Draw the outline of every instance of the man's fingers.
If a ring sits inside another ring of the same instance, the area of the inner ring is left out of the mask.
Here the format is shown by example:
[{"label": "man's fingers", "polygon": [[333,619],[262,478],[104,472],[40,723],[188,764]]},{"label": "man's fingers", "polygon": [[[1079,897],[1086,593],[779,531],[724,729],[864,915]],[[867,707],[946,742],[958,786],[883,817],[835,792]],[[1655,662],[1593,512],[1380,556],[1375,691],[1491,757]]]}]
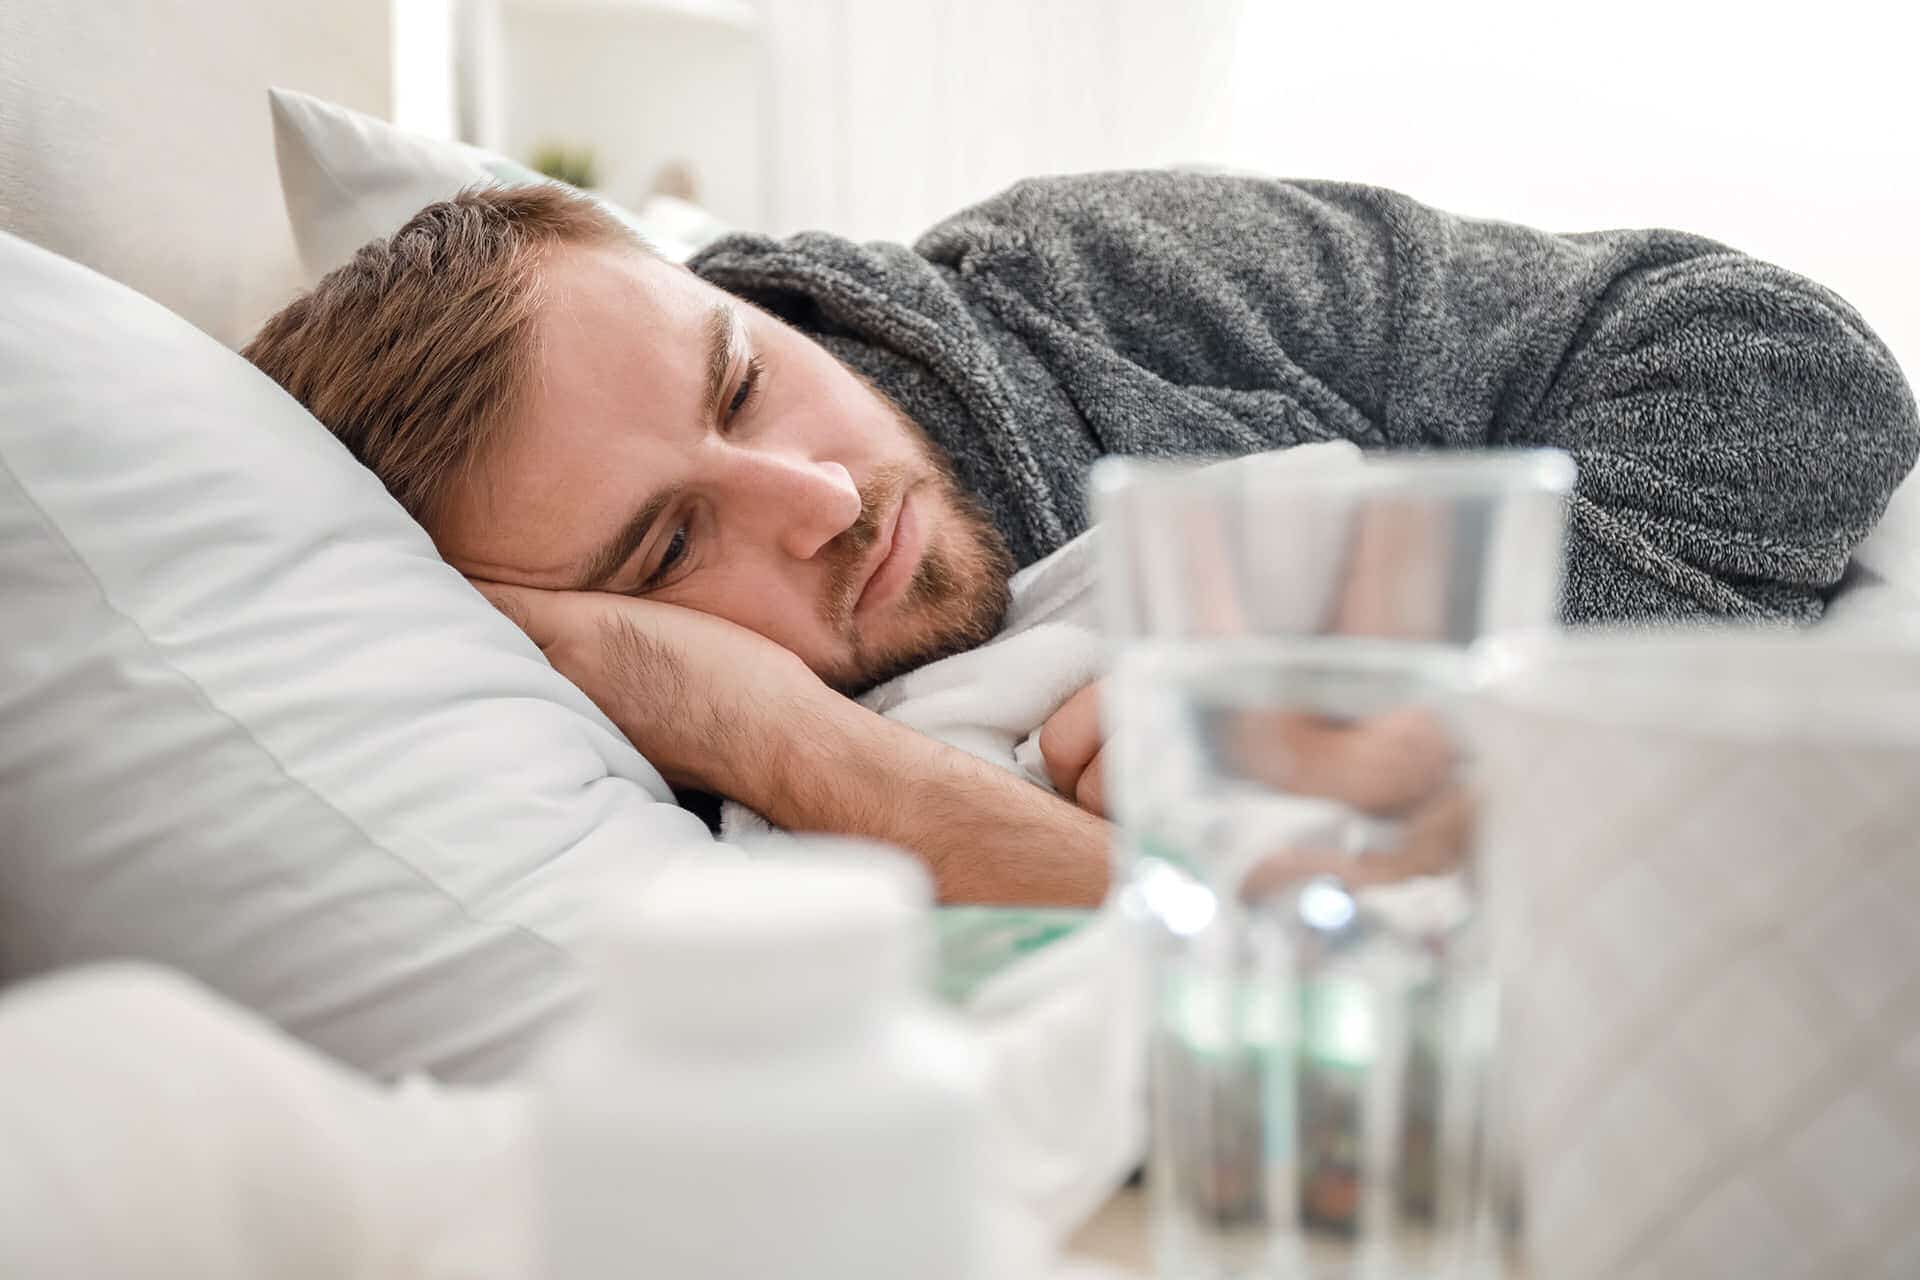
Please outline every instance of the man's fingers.
[{"label": "man's fingers", "polygon": [[1097,751],[1079,775],[1072,794],[1079,807],[1098,816],[1107,817],[1104,799],[1104,784],[1103,751]]},{"label": "man's fingers", "polygon": [[1309,846],[1281,848],[1255,865],[1242,880],[1237,892],[1243,901],[1255,901],[1277,892],[1287,891],[1316,876],[1336,876],[1351,888],[1362,888],[1452,873],[1463,866],[1473,833],[1475,812],[1473,797],[1464,786],[1448,786],[1403,823],[1394,844],[1358,855],[1337,848]]},{"label": "man's fingers", "polygon": [[1099,713],[1099,683],[1095,682],[1084,687],[1066,700],[1045,722],[1039,735],[1039,746],[1049,778],[1057,792],[1064,797],[1075,798],[1080,777],[1101,748]]},{"label": "man's fingers", "polygon": [[1452,776],[1456,762],[1454,749],[1443,724],[1431,713],[1418,707],[1405,707],[1351,725],[1321,739],[1322,751],[1303,758],[1302,790],[1341,799],[1370,813],[1401,814],[1425,799]]},{"label": "man's fingers", "polygon": [[1228,738],[1234,767],[1250,778],[1260,779],[1282,791],[1329,797],[1371,813],[1390,815],[1406,812],[1449,779],[1456,763],[1453,747],[1441,722],[1430,712],[1413,706],[1356,722],[1336,721],[1294,712],[1248,712],[1240,714]]}]

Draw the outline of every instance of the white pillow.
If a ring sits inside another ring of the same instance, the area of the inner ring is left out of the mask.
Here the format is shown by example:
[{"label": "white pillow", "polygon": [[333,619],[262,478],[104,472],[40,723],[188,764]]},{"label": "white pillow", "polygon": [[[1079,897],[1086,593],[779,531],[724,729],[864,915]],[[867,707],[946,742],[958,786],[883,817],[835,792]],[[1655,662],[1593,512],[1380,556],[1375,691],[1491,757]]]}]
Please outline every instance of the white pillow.
[{"label": "white pillow", "polygon": [[[345,263],[362,244],[392,234],[419,209],[477,183],[516,185],[548,181],[533,170],[495,153],[465,144],[427,138],[371,117],[295,91],[276,88],[269,91],[283,199],[310,282]],[[655,196],[636,214],[603,197],[599,202],[673,261],[682,261],[730,229],[701,207],[672,197]]]},{"label": "white pillow", "polygon": [[265,375],[153,301],[24,241],[0,234],[0,975],[0,981],[100,957],[140,956],[181,968],[340,1058],[384,1076],[422,1067],[451,1078],[495,1078],[516,1067],[576,992],[572,948],[607,880],[655,874],[675,857],[720,849],[613,726],[437,554],[425,534],[325,430]]}]

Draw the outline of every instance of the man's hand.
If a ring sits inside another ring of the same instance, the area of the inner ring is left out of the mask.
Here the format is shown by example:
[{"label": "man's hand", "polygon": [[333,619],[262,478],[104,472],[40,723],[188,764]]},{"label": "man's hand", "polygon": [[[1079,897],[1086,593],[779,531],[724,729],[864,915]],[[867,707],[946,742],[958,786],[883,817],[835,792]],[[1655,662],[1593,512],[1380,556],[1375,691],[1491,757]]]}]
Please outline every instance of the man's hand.
[{"label": "man's hand", "polygon": [[929,866],[942,901],[1090,906],[1100,903],[1108,885],[1109,827],[1013,774],[882,717],[832,691],[791,652],[728,621],[682,608],[602,593],[549,592],[478,581],[474,584],[538,644],[554,667],[583,690],[672,783],[725,794],[786,829],[870,837],[913,851]]},{"label": "man's hand", "polygon": [[[1261,780],[1278,790],[1334,798],[1371,814],[1400,816],[1432,794],[1450,775],[1455,765],[1453,749],[1438,721],[1418,708],[1406,708],[1357,722],[1338,721],[1298,712],[1245,711],[1234,716],[1224,744],[1226,766],[1246,777]],[[1105,816],[1103,759],[1105,740],[1100,719],[1101,681],[1081,688],[1050,716],[1040,731],[1039,748],[1055,790],[1090,812]]]},{"label": "man's hand", "polygon": [[555,669],[586,693],[672,785],[738,797],[753,790],[749,781],[766,770],[782,736],[844,704],[795,654],[732,622],[684,608],[605,593],[537,590],[475,580],[474,585],[535,641]]},{"label": "man's hand", "polygon": [[1094,815],[1105,816],[1102,757],[1104,742],[1100,721],[1101,681],[1094,681],[1067,699],[1042,725],[1038,745],[1050,780],[1058,793]]},{"label": "man's hand", "polygon": [[[1283,881],[1336,870],[1358,884],[1435,873],[1456,863],[1470,837],[1472,806],[1458,778],[1459,761],[1446,729],[1431,712],[1410,706],[1359,721],[1342,721],[1300,712],[1242,711],[1220,726],[1220,767],[1281,792],[1332,798],[1361,813],[1402,822],[1396,845],[1356,862],[1345,852],[1323,849],[1278,851],[1264,870],[1266,880]],[[1051,781],[1060,794],[1092,813],[1105,816],[1104,739],[1100,721],[1101,682],[1083,687],[1058,708],[1042,727],[1038,744]]]}]

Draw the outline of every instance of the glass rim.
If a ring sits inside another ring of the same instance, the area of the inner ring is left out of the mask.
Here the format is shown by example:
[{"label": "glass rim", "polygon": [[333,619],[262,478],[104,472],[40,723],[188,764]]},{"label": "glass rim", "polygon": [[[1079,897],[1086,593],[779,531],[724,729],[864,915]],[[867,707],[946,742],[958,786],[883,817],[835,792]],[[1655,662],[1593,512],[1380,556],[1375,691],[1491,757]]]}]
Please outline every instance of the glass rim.
[{"label": "glass rim", "polygon": [[[1268,493],[1364,494],[1403,490],[1415,495],[1456,498],[1530,492],[1569,494],[1576,480],[1575,462],[1567,452],[1550,446],[1482,449],[1366,451],[1360,456],[1365,465],[1334,468],[1252,470],[1224,465],[1263,455],[1193,455],[1178,457],[1107,455],[1096,460],[1089,474],[1089,492],[1096,504],[1106,504],[1140,491]],[[1284,455],[1286,447],[1270,452]]]}]

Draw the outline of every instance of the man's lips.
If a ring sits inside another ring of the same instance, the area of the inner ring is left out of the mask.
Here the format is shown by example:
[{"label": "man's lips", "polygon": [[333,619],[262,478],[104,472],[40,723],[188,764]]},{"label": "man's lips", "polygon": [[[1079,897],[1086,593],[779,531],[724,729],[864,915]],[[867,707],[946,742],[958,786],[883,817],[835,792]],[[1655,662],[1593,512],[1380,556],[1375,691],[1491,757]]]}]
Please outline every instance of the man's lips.
[{"label": "man's lips", "polygon": [[881,607],[897,596],[909,581],[920,560],[923,548],[923,536],[913,489],[908,489],[876,541],[876,558],[855,605],[855,615],[859,616]]}]

